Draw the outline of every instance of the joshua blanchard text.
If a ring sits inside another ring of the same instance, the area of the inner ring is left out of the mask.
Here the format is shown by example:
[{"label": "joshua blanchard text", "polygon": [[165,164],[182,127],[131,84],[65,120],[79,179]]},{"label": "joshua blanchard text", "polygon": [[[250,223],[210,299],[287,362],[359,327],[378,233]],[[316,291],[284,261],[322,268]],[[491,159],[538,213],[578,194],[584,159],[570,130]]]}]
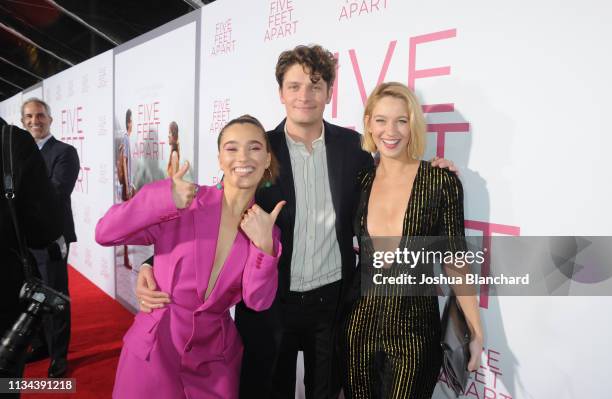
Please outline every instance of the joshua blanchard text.
[{"label": "joshua blanchard text", "polygon": [[463,276],[448,276],[441,274],[434,276],[425,275],[417,276],[403,273],[398,276],[384,276],[381,274],[374,274],[373,279],[374,284],[380,285],[384,284],[397,285],[429,285],[433,284],[440,285],[451,285],[470,284],[479,285],[483,284],[496,285],[529,285],[529,281],[530,277],[528,273],[522,276],[507,276],[503,274],[496,276],[483,276],[476,274],[469,273]]}]

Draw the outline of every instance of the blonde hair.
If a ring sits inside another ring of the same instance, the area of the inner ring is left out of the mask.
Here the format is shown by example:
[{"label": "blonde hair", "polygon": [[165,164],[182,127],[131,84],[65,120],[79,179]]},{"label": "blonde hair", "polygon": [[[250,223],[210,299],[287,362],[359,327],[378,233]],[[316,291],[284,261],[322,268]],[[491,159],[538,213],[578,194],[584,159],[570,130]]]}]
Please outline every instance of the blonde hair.
[{"label": "blonde hair", "polygon": [[367,124],[368,119],[371,118],[373,110],[380,100],[385,97],[390,97],[399,99],[404,101],[409,119],[410,136],[407,148],[408,155],[413,159],[420,159],[423,155],[425,151],[426,139],[426,124],[422,109],[414,93],[404,84],[397,82],[387,82],[379,85],[374,89],[368,98],[365,106],[363,119],[364,129],[362,144],[362,150],[372,153],[377,152],[377,148]]}]

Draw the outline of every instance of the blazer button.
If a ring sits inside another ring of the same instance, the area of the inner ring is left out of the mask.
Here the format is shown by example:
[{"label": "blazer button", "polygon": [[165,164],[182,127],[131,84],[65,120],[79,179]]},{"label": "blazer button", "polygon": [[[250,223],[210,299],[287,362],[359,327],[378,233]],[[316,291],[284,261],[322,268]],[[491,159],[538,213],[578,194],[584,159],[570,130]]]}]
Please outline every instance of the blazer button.
[{"label": "blazer button", "polygon": [[190,352],[192,348],[191,344],[188,344],[185,348],[185,352],[188,353]]}]

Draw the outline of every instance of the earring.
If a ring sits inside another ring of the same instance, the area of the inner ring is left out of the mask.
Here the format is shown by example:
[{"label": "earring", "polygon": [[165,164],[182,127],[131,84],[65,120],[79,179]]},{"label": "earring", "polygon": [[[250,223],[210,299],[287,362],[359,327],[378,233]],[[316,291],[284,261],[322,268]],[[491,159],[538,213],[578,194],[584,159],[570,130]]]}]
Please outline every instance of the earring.
[{"label": "earring", "polygon": [[223,181],[223,176],[224,178],[223,173],[220,179],[218,179],[218,182],[215,187],[219,190],[223,189],[224,186]]},{"label": "earring", "polygon": [[271,181],[272,179],[271,170],[270,172],[269,168],[266,168],[266,172],[268,173],[269,177],[270,178],[266,180],[263,186],[265,187],[263,188],[267,188],[271,187],[272,183]]}]

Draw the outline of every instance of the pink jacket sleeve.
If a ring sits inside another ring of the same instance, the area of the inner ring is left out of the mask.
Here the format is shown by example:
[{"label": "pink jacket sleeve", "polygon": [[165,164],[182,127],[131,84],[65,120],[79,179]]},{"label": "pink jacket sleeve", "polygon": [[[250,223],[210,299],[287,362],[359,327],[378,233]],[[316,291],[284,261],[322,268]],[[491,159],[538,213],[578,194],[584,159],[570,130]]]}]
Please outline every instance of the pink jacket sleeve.
[{"label": "pink jacket sleeve", "polygon": [[147,184],[130,200],[119,204],[113,205],[97,223],[95,234],[96,242],[104,246],[109,246],[126,244],[133,245],[149,245],[154,243],[160,232],[160,223],[179,217],[179,211],[176,207],[172,198],[171,179],[166,179]]},{"label": "pink jacket sleeve", "polygon": [[276,295],[278,280],[278,264],[282,251],[282,247],[280,241],[280,230],[274,225],[273,234],[273,249],[274,257],[268,254],[255,247],[251,241],[242,280],[242,292],[243,300],[247,307],[257,311],[267,310],[271,305]]}]

